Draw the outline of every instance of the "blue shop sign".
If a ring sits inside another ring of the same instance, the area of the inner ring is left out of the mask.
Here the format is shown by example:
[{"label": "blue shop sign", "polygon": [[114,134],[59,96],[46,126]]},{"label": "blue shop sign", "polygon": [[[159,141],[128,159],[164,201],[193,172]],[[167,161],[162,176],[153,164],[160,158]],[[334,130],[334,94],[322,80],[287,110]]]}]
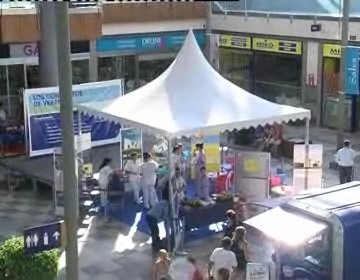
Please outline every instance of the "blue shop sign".
[{"label": "blue shop sign", "polygon": [[[104,52],[113,52],[117,51],[132,52],[145,52],[150,50],[163,49],[180,49],[186,37],[187,32],[183,32],[167,33],[148,34],[144,34],[137,36],[114,36],[104,37],[97,40],[97,52],[101,53]],[[194,34],[200,46],[201,47],[205,46],[205,30],[196,30]]]},{"label": "blue shop sign", "polygon": [[346,54],[346,61],[345,82],[345,93],[349,95],[359,95],[360,88],[359,85],[360,82],[359,78],[360,48],[358,47],[347,47]]}]

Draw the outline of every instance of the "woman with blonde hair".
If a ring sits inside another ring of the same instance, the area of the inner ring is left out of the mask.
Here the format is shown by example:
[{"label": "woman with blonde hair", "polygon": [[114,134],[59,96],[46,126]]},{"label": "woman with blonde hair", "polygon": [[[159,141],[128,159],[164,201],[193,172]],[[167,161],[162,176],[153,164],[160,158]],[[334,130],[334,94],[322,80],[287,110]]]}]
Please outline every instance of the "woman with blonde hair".
[{"label": "woman with blonde hair", "polygon": [[169,270],[171,262],[171,260],[169,256],[167,251],[163,249],[159,250],[157,261],[156,259],[153,272],[153,280],[168,279],[170,279]]},{"label": "woman with blonde hair", "polygon": [[229,280],[230,278],[230,271],[228,269],[224,268],[219,268],[217,272],[217,276],[216,280]]},{"label": "woman with blonde hair", "polygon": [[233,271],[232,276],[232,280],[241,280],[245,279],[246,275],[246,267],[249,260],[248,248],[247,243],[248,245],[246,238],[246,231],[245,227],[241,226],[237,226],[235,230],[234,235],[232,239],[231,252],[232,250],[235,254],[237,261],[238,265],[236,269]]}]

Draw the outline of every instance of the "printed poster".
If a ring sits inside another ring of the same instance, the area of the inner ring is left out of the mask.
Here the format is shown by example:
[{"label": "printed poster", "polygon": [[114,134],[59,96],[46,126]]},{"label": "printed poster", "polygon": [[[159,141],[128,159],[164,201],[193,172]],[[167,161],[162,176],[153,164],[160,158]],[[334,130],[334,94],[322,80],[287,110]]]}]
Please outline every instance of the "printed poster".
[{"label": "printed poster", "polygon": [[269,265],[262,263],[249,263],[247,264],[246,273],[246,280],[270,280],[270,272]]},{"label": "printed poster", "polygon": [[136,153],[140,162],[142,159],[142,133],[140,129],[136,129],[130,128],[128,129],[122,129],[121,132],[122,157],[122,165],[123,169],[129,159],[131,159],[131,155],[132,153]]},{"label": "printed poster", "polygon": [[[25,89],[24,94],[24,104],[26,116],[27,130],[30,157],[51,154],[54,148],[61,147],[60,107],[60,98],[58,86],[49,88]],[[73,86],[73,100],[74,104],[88,103],[115,99],[123,94],[123,88],[122,79],[103,82],[82,84]],[[89,115],[81,115],[81,125],[82,133],[91,133],[92,146],[99,146],[119,142],[120,132],[120,124]],[[74,126],[75,134],[78,134],[78,112],[74,110]]]}]

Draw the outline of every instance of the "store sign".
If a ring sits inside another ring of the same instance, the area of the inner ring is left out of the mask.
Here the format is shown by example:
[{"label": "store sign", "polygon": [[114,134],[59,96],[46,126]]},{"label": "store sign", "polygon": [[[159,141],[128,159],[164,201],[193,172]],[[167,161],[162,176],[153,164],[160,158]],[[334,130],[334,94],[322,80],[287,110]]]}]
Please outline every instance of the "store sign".
[{"label": "store sign", "polygon": [[243,49],[251,49],[251,38],[249,37],[240,36],[224,35],[220,35],[219,38],[219,46],[222,47],[236,48]]},{"label": "store sign", "polygon": [[359,66],[360,48],[358,47],[348,47],[346,51],[346,62],[345,83],[345,93],[351,95],[359,95]]},{"label": "store sign", "polygon": [[[60,100],[58,87],[47,88],[25,89],[24,94],[24,107],[26,114],[27,130],[27,134],[29,138],[29,156],[39,156],[53,153],[54,149],[61,147],[61,137],[62,139],[60,120]],[[118,97],[123,94],[123,84],[121,79],[103,82],[82,84],[73,86],[73,102],[77,104],[111,100]],[[89,115],[82,115],[81,122],[82,133],[91,133],[92,147],[115,143],[119,142],[120,134],[120,125],[116,123],[111,122]],[[74,135],[78,134],[79,126],[78,120],[79,120],[77,111],[74,111]]]},{"label": "store sign", "polygon": [[341,56],[341,45],[333,44],[324,44],[323,47],[323,56],[325,57],[329,57],[340,58]]},{"label": "store sign", "polygon": [[34,57],[38,56],[38,50],[39,52],[38,44],[36,43],[27,43],[25,44],[10,44],[10,56],[11,58],[22,57]]},{"label": "store sign", "polygon": [[[97,51],[100,52],[128,51],[139,52],[146,51],[154,49],[180,49],[186,37],[186,32],[177,32],[175,33],[168,33],[157,35],[152,35],[146,34],[139,36],[128,36],[104,37],[97,40]],[[194,31],[194,34],[200,47],[205,46],[205,32],[202,30]]]},{"label": "store sign", "polygon": [[292,54],[301,55],[302,53],[302,43],[298,41],[278,40],[274,39],[260,38],[253,38],[252,41],[252,48],[255,50],[280,53]]}]

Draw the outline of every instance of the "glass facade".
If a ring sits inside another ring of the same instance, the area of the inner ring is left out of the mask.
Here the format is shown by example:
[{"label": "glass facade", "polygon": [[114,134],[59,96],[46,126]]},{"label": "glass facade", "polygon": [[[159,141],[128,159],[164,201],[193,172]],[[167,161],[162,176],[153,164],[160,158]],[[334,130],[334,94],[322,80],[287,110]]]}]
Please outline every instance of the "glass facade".
[{"label": "glass facade", "polygon": [[72,63],[72,67],[73,83],[74,85],[84,83],[88,83],[89,81],[89,60],[85,59],[83,60],[73,60]]},{"label": "glass facade", "polygon": [[162,74],[171,64],[173,60],[174,59],[160,59],[156,60],[140,61],[139,64],[139,86],[142,86],[148,83],[156,78]]},{"label": "glass facade", "polygon": [[254,93],[259,96],[270,101],[282,104],[297,106],[301,106],[301,87],[302,65],[302,61],[301,56],[290,55],[272,54],[256,52],[254,55],[254,60],[253,73],[254,77],[253,84]]},{"label": "glass facade", "polygon": [[219,55],[219,68],[220,72],[224,77],[240,87],[248,91],[251,91],[251,74],[250,76],[251,71],[252,55],[251,53],[237,50],[220,48]]},{"label": "glass facade", "polygon": [[[339,76],[340,72],[340,58],[332,57],[323,57],[323,86],[322,90],[323,98],[323,104],[322,125],[326,127],[337,128],[338,122],[338,95],[340,87],[340,80]],[[351,111],[352,103],[350,99],[347,99],[345,107],[345,128],[350,131],[351,125]]]},{"label": "glass facade", "polygon": [[125,93],[132,91],[136,88],[136,56],[112,56],[110,57],[100,57],[98,60],[98,80],[103,81],[117,79],[124,79],[124,83],[125,87],[124,89]]},{"label": "glass facade", "polygon": [[[339,17],[341,16],[342,0],[303,0],[299,1],[289,0],[245,0],[241,1],[214,1],[213,6],[213,12],[218,13],[222,13],[228,11],[236,12],[261,13],[279,14],[294,15],[294,14],[314,16],[314,15],[321,16],[330,16]],[[360,16],[360,1],[351,1],[350,12],[352,16]]]}]

